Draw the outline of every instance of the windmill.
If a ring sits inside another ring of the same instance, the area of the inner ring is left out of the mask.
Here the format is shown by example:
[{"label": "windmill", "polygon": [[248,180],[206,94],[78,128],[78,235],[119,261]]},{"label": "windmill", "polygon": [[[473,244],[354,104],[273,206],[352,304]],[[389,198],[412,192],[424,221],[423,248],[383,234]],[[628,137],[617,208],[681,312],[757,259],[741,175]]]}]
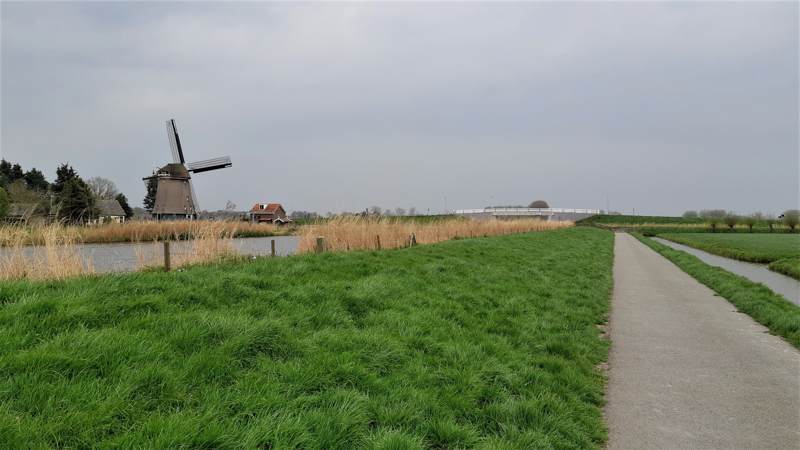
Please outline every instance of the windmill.
[{"label": "windmill", "polygon": [[231,159],[227,156],[189,163],[186,163],[174,119],[166,120],[167,133],[173,159],[173,163],[168,164],[156,170],[151,176],[142,179],[147,183],[155,183],[156,187],[155,199],[151,213],[156,220],[192,220],[196,218],[198,205],[191,181],[190,173],[198,173],[232,167]]}]

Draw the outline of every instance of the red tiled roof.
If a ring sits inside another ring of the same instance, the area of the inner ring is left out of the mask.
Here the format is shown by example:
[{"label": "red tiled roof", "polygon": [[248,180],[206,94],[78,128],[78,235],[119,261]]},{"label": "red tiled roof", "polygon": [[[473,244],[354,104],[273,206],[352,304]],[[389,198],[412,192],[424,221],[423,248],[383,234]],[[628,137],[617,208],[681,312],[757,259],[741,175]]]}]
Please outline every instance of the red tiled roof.
[{"label": "red tiled roof", "polygon": [[251,208],[250,212],[257,213],[273,214],[277,212],[278,208],[282,208],[281,204],[277,203],[268,203],[264,209],[261,209],[261,205],[264,205],[264,203],[257,203]]}]

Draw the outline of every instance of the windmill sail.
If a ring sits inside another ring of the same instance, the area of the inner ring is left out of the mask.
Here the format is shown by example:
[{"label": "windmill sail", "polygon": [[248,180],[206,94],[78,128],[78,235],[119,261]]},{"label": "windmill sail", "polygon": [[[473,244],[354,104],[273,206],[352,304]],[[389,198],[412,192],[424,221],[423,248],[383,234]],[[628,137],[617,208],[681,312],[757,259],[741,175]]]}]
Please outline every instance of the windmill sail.
[{"label": "windmill sail", "polygon": [[173,158],[173,162],[181,164],[185,163],[185,161],[182,150],[179,137],[176,128],[174,118],[166,121],[167,130],[168,138]]},{"label": "windmill sail", "polygon": [[187,170],[194,173],[198,173],[213,170],[231,167],[232,165],[230,157],[226,156],[222,157],[214,158],[185,164]]}]

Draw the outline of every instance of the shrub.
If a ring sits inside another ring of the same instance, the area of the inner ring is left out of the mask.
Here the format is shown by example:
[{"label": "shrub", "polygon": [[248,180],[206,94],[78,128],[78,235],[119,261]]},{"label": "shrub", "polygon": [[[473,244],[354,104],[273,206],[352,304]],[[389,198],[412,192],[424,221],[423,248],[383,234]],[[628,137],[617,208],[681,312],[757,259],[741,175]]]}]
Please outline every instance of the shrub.
[{"label": "shrub", "polygon": [[5,217],[8,212],[9,204],[9,198],[7,192],[0,186],[0,218]]}]

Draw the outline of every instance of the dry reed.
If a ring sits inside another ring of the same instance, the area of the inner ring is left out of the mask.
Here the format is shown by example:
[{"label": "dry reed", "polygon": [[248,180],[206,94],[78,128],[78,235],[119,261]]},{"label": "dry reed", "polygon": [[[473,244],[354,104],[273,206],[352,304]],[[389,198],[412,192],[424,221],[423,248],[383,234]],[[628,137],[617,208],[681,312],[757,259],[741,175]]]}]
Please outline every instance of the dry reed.
[{"label": "dry reed", "polygon": [[309,252],[315,249],[317,237],[324,237],[326,249],[335,251],[348,250],[381,249],[405,247],[409,245],[410,235],[414,235],[418,244],[429,244],[457,238],[475,237],[552,230],[572,226],[572,222],[551,222],[534,219],[494,220],[467,220],[453,219],[430,222],[397,222],[385,218],[339,217],[323,223],[305,226],[301,229],[298,252]]},{"label": "dry reed", "polygon": [[95,273],[90,259],[85,262],[78,252],[74,235],[62,233],[62,227],[55,225],[38,227],[39,236],[43,245],[35,248],[27,247],[27,234],[21,229],[15,233],[4,236],[7,240],[5,248],[0,249],[0,280],[19,279],[62,279],[79,275]]},{"label": "dry reed", "polygon": [[26,226],[10,225],[0,226],[0,246],[11,246],[19,244],[22,238],[22,245],[45,245],[49,230],[55,230],[70,241],[86,243],[147,242],[157,240],[186,240],[201,236],[207,228],[222,229],[236,236],[244,237],[282,235],[289,234],[291,229],[270,224],[258,224],[236,221],[178,221],[168,222],[146,221],[130,221],[122,224],[117,223],[92,226],[58,225],[38,226]]}]

